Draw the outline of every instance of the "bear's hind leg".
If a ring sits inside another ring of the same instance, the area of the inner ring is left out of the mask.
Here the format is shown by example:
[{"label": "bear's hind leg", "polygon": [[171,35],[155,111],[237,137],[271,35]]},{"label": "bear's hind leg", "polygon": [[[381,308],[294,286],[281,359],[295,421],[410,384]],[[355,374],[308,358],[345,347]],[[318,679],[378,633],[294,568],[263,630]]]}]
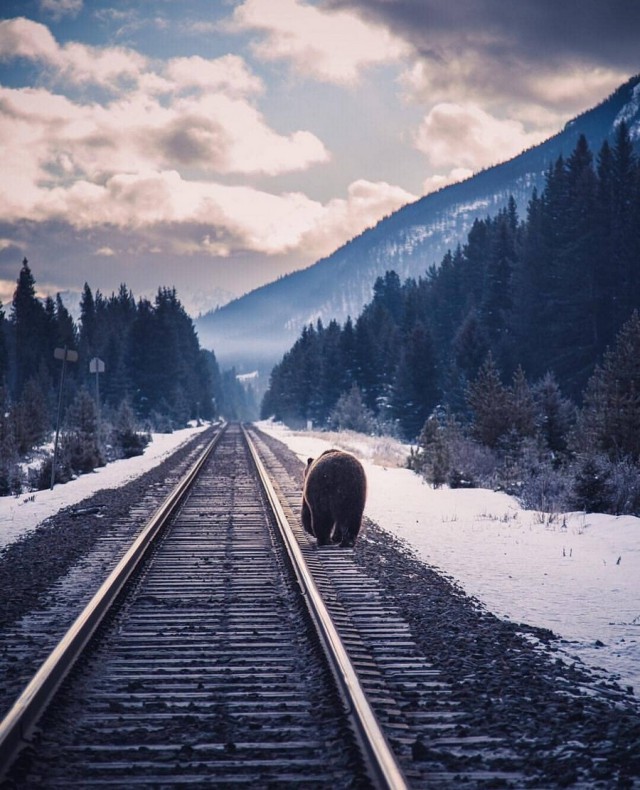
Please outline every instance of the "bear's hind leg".
[{"label": "bear's hind leg", "polygon": [[333,518],[328,514],[314,514],[313,523],[318,546],[325,546],[331,544],[331,534],[333,526]]},{"label": "bear's hind leg", "polygon": [[[339,529],[339,533],[341,537],[340,544],[341,548],[352,548],[355,544],[361,525],[360,520],[346,524]],[[338,533],[338,526],[336,529],[336,533]]]},{"label": "bear's hind leg", "polygon": [[301,513],[301,518],[303,527],[305,532],[310,535],[314,536],[315,534],[313,530],[312,520],[312,516],[310,508],[305,499],[303,499]]}]

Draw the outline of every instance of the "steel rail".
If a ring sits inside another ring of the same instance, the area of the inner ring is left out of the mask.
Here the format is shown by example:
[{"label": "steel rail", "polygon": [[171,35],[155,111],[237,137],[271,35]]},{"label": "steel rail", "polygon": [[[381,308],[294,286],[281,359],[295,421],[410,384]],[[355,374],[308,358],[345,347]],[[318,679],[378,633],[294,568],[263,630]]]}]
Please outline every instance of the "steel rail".
[{"label": "steel rail", "polygon": [[361,748],[368,761],[371,775],[376,787],[392,790],[406,790],[408,785],[401,769],[387,741],[357,676],[356,672],[314,580],[264,465],[253,442],[243,425],[243,433],[274,515],[309,611],[316,628]]},{"label": "steel rail", "polygon": [[38,720],[61,684],[73,666],[127,582],[143,560],[158,534],[181,502],[226,429],[226,424],[208,444],[192,466],[153,515],[137,538],[79,616],[30,681],[0,724],[0,780],[4,776],[20,749],[27,745]]}]

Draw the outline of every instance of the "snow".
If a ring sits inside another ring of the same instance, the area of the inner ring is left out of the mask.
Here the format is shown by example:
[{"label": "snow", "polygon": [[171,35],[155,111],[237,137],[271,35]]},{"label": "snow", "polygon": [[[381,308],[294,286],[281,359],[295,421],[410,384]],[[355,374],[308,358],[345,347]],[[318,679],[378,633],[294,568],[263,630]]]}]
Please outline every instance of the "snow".
[{"label": "snow", "polygon": [[[596,514],[569,513],[556,516],[523,510],[512,496],[486,490],[434,490],[414,473],[401,467],[409,451],[398,442],[346,432],[342,434],[292,431],[274,422],[260,422],[258,427],[286,443],[303,461],[334,445],[355,454],[365,465],[369,491],[365,514],[382,528],[402,539],[423,561],[455,579],[468,595],[476,597],[498,617],[550,629],[563,640],[562,655],[568,661],[580,660],[592,668],[601,668],[624,686],[633,686],[637,696],[640,692],[640,519]],[[142,457],[115,462],[100,470],[49,490],[21,496],[0,498],[0,550],[62,508],[76,503],[101,489],[121,486],[159,463],[200,429],[191,428],[169,434],[156,434]]]},{"label": "snow", "polygon": [[63,508],[74,505],[102,489],[119,487],[134,479],[157,465],[206,426],[199,428],[187,428],[168,434],[153,434],[151,443],[146,447],[144,455],[111,463],[90,474],[82,475],[66,484],[57,484],[53,490],[39,491],[14,497],[0,497],[0,550],[23,535],[37,528],[40,523]]},{"label": "snow", "polygon": [[368,495],[365,515],[384,529],[402,539],[420,559],[453,578],[468,595],[473,596],[498,617],[552,630],[562,641],[560,656],[572,664],[577,660],[595,670],[603,670],[624,687],[632,686],[637,697],[640,693],[640,519],[578,512],[555,515],[523,510],[512,496],[484,489],[434,489],[413,472],[401,467],[409,450],[396,443],[350,433],[332,434],[293,431],[270,421],[257,423],[263,431],[281,440],[304,461],[333,446],[354,453],[364,465],[368,480]]}]

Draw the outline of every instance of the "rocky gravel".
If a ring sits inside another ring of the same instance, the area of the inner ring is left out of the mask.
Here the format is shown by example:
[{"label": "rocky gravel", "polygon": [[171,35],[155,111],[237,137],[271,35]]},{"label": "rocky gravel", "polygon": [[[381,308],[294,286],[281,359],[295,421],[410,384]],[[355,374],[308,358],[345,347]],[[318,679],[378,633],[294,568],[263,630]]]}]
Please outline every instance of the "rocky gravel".
[{"label": "rocky gravel", "polygon": [[[499,620],[461,590],[454,581],[426,565],[380,525],[370,523],[354,548],[357,563],[382,585],[390,605],[394,606],[411,626],[413,638],[449,685],[465,716],[466,730],[507,743],[511,754],[509,768],[513,769],[513,754],[530,788],[640,788],[640,707],[638,698],[603,676],[592,674],[581,664],[571,665],[559,657],[560,642],[550,631]],[[7,547],[0,555],[0,714],[6,711],[22,678],[34,672],[51,647],[29,644],[31,623],[39,622],[53,644],[68,626],[63,621],[79,610],[90,590],[79,590],[73,579],[81,578],[88,589],[87,576],[103,577],[110,550],[115,564],[127,542],[116,525],[129,524],[128,531],[139,530],[162,497],[208,437],[201,434],[158,467],[120,489],[105,490],[48,520],[36,531]],[[281,442],[262,435],[294,480],[302,480],[302,463]]]}]

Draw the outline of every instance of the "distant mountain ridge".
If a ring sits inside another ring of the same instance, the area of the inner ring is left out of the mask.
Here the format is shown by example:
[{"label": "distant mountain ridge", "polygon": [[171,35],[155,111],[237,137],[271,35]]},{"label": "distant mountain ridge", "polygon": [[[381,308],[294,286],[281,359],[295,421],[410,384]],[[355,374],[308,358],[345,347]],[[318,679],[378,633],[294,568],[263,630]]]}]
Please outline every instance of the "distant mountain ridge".
[{"label": "distant mountain ridge", "polygon": [[423,276],[431,264],[439,264],[446,251],[464,242],[475,219],[494,215],[507,204],[510,194],[516,199],[521,216],[525,211],[534,186],[542,190],[547,169],[560,155],[569,156],[581,134],[585,135],[595,156],[606,138],[610,139],[621,122],[626,122],[636,145],[640,145],[640,74],[622,86],[601,104],[570,121],[558,134],[508,161],[485,170],[462,182],[443,188],[401,208],[312,266],[281,278],[198,318],[195,323],[202,347],[212,347],[223,366],[236,365],[239,370],[259,369],[266,373],[298,337],[303,326],[321,319],[325,324],[333,318],[342,323],[350,315],[355,319],[370,299],[376,278],[392,268],[402,279]]}]

